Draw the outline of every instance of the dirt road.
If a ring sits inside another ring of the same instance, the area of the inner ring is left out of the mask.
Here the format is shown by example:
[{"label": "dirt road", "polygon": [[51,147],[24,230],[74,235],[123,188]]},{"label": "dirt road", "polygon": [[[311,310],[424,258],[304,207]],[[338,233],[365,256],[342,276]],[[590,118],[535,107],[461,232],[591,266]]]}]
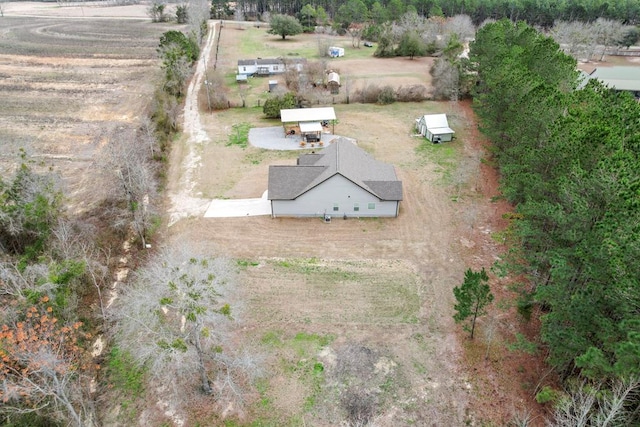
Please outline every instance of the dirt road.
[{"label": "dirt road", "polygon": [[190,216],[203,216],[208,206],[210,201],[192,194],[196,184],[195,177],[201,165],[201,145],[211,140],[202,125],[198,101],[198,93],[205,78],[207,65],[209,60],[219,26],[218,22],[209,23],[210,30],[195,71],[188,88],[185,103],[183,119],[183,130],[186,140],[178,149],[173,150],[172,158],[179,161],[178,165],[173,161],[170,174],[174,179],[169,179],[169,190],[168,195],[170,202],[169,213],[169,227],[181,219]]}]

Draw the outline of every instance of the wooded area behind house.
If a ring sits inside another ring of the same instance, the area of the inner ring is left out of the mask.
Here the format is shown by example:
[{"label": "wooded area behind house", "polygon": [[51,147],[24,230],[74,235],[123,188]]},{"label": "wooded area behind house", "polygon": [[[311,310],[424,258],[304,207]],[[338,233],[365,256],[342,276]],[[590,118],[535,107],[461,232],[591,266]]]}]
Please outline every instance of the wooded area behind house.
[{"label": "wooded area behind house", "polygon": [[[503,194],[514,206],[509,243],[510,251],[498,265],[504,273],[525,279],[519,286],[521,294],[518,307],[523,317],[540,316],[542,323],[541,337],[549,351],[548,362],[565,379],[585,378],[597,382],[637,379],[640,374],[640,270],[636,261],[640,255],[640,212],[638,208],[640,179],[640,105],[631,94],[606,88],[596,80],[591,80],[584,89],[578,89],[576,61],[563,53],[555,42],[525,24],[503,20],[481,28],[470,48],[471,69],[479,77],[473,95],[475,108],[481,121],[481,129],[492,141],[492,150],[500,170]],[[638,398],[632,398],[625,409],[631,412],[618,425],[631,425],[634,418],[637,422]]]}]

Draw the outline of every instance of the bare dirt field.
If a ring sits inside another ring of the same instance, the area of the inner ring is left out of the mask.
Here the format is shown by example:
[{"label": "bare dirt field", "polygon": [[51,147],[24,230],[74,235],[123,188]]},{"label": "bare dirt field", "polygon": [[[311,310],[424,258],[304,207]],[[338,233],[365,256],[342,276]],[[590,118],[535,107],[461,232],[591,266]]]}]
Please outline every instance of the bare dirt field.
[{"label": "bare dirt field", "polygon": [[[156,48],[160,34],[168,29],[167,25],[151,24],[147,19],[68,19],[57,17],[28,17],[15,15],[41,9],[30,9],[28,3],[6,3],[4,7],[4,17],[0,19],[0,127],[0,138],[3,144],[0,154],[0,170],[6,171],[15,166],[18,151],[21,147],[33,158],[61,174],[67,187],[66,193],[72,196],[77,208],[89,201],[94,172],[92,164],[103,135],[120,126],[134,124],[145,112],[151,100],[158,69]],[[47,12],[64,10],[49,3],[37,3],[38,7],[47,7]]]}]

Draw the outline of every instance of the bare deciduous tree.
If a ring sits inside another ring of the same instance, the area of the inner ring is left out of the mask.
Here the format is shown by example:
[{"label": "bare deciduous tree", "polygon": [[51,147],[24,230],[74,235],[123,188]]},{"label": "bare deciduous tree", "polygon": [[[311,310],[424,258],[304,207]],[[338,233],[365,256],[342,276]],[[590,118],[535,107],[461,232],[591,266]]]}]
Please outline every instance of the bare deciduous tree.
[{"label": "bare deciduous tree", "polygon": [[595,34],[590,24],[583,23],[578,21],[570,22],[560,21],[556,21],[551,31],[551,35],[557,43],[561,45],[565,52],[578,60],[589,60],[591,55],[595,51],[596,41]]},{"label": "bare deciduous tree", "polygon": [[150,158],[155,159],[159,155],[160,151],[158,140],[156,136],[157,127],[154,121],[150,117],[145,115],[140,120],[139,132],[138,136],[141,144],[142,145],[146,146],[149,151]]},{"label": "bare deciduous tree", "polygon": [[601,427],[614,426],[624,426],[633,425],[634,420],[637,420],[637,414],[625,406],[633,400],[637,401],[640,390],[640,378],[635,377],[624,380],[618,379],[605,389],[601,384],[590,384],[584,381],[568,391],[566,396],[560,399],[553,413],[553,419],[547,421],[548,427],[562,427],[567,426],[578,427],[597,426]]},{"label": "bare deciduous tree", "polygon": [[189,0],[187,5],[188,15],[189,31],[196,36],[196,39],[200,44],[208,32],[207,23],[210,13],[210,3],[205,0]]},{"label": "bare deciduous tree", "polygon": [[438,58],[434,63],[430,72],[433,78],[433,97],[436,99],[457,101],[459,99],[460,91],[460,74],[459,69],[455,64],[444,58]]},{"label": "bare deciduous tree", "polygon": [[[215,360],[222,360],[220,354],[224,350],[230,316],[230,305],[222,303],[234,279],[234,269],[227,260],[220,258],[197,257],[185,247],[163,251],[136,275],[132,285],[124,290],[113,313],[116,322],[117,338],[120,347],[129,351],[139,365],[146,365],[154,378],[171,383],[177,378],[183,378],[189,384],[199,380],[202,390],[207,394],[213,394],[212,372],[216,371]],[[179,389],[182,384],[176,383],[175,397],[184,392]],[[229,376],[225,383],[233,382]]]},{"label": "bare deciduous tree", "polygon": [[471,19],[468,15],[456,15],[446,20],[443,30],[445,35],[457,34],[459,40],[463,42],[470,39],[474,37],[475,33],[475,27]]},{"label": "bare deciduous tree", "polygon": [[166,3],[161,0],[154,0],[147,9],[147,14],[152,20],[152,22],[165,22],[169,19],[166,10]]},{"label": "bare deciduous tree", "polygon": [[125,203],[125,208],[119,213],[115,212],[114,225],[119,226],[130,226],[139,238],[143,247],[146,246],[147,233],[150,227],[153,214],[151,202],[156,193],[156,183],[153,166],[150,162],[147,153],[147,149],[143,144],[138,144],[136,130],[129,128],[120,128],[112,132],[108,139],[102,153],[98,160],[98,166],[104,171],[112,183],[114,178],[117,185],[113,188],[115,197]]},{"label": "bare deciduous tree", "polygon": [[60,220],[58,225],[54,230],[55,239],[52,245],[55,252],[64,260],[77,260],[83,264],[84,268],[83,282],[92,284],[96,291],[102,317],[105,315],[102,296],[102,289],[108,281],[109,277],[109,271],[108,267],[110,258],[110,254],[108,250],[104,249],[99,249],[94,243],[94,238],[96,231],[93,226],[79,222],[72,222],[68,220]]},{"label": "bare deciduous tree", "polygon": [[318,35],[317,38],[318,53],[321,58],[324,58],[329,56],[329,47],[331,47],[331,42],[329,38]]},{"label": "bare deciduous tree", "polygon": [[[229,100],[227,95],[228,91],[228,88],[224,81],[224,76],[218,71],[211,71],[210,69],[207,73],[207,78],[204,83],[205,84],[206,96],[211,109],[216,110],[221,110],[229,108]],[[239,84],[239,93],[241,97],[246,96],[246,89]]]},{"label": "bare deciduous tree", "polygon": [[365,29],[366,24],[360,23],[351,23],[347,29],[347,33],[351,36],[352,42],[352,46],[355,48],[359,48],[362,35]]},{"label": "bare deciduous tree", "polygon": [[598,18],[592,25],[596,36],[597,45],[601,48],[600,61],[603,61],[604,57],[607,53],[607,49],[616,44],[623,36],[626,30],[626,27],[622,25],[622,23],[618,21],[602,18]]}]

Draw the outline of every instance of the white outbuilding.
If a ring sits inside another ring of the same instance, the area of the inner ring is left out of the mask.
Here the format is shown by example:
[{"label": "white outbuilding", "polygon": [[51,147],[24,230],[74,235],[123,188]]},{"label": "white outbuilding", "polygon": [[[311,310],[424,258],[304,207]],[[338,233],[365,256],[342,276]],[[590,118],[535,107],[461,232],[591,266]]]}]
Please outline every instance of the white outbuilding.
[{"label": "white outbuilding", "polygon": [[334,58],[339,57],[343,57],[345,53],[345,52],[344,48],[340,47],[329,47],[328,52],[329,56]]},{"label": "white outbuilding", "polygon": [[425,115],[416,120],[416,128],[419,133],[430,141],[435,143],[451,141],[455,132],[449,126],[446,114],[431,114],[429,115]]}]

